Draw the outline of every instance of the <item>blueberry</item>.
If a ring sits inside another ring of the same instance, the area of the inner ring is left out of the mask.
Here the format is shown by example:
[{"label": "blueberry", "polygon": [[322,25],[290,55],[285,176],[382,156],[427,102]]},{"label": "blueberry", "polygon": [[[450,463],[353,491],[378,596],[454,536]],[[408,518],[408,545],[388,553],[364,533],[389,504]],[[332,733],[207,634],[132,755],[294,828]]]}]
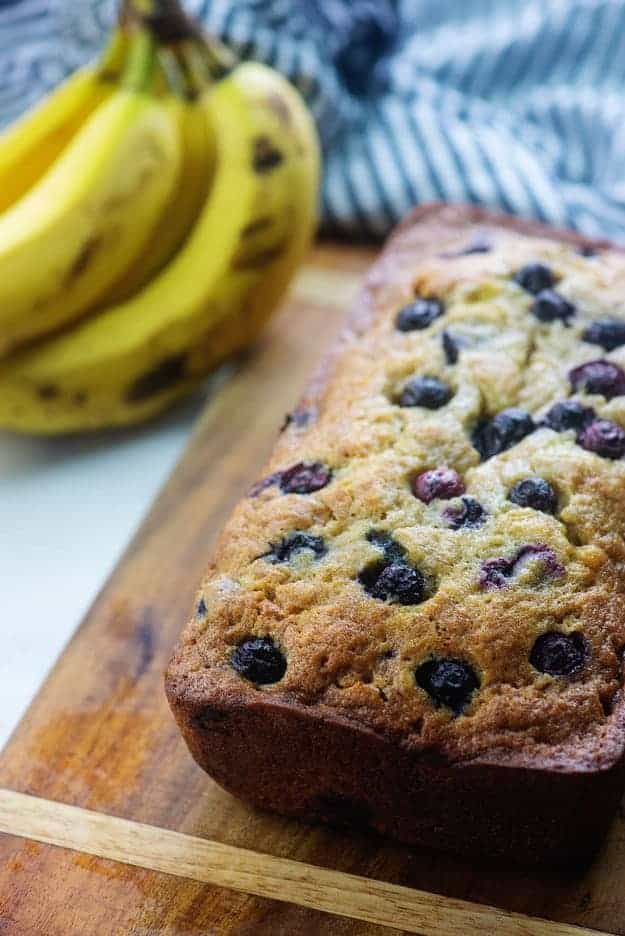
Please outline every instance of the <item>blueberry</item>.
[{"label": "blueberry", "polygon": [[426,583],[423,574],[417,569],[404,562],[388,562],[384,560],[371,564],[361,571],[358,578],[365,591],[372,597],[384,601],[388,601],[404,605],[414,605],[422,602],[426,597]]},{"label": "blueberry", "polygon": [[536,295],[543,290],[552,288],[555,283],[555,278],[553,273],[550,268],[543,264],[538,262],[533,262],[524,266],[515,274],[514,279],[521,287],[531,294]]},{"label": "blueberry", "polygon": [[411,407],[418,406],[433,410],[439,409],[448,403],[453,394],[449,385],[435,377],[426,376],[413,378],[405,384],[398,400],[400,407]]},{"label": "blueberry", "polygon": [[307,494],[321,489],[327,485],[332,477],[332,471],[320,462],[300,462],[285,470],[281,473],[280,484],[281,490],[285,493]]},{"label": "blueberry", "polygon": [[426,471],[418,475],[413,481],[412,488],[414,495],[423,502],[428,504],[435,499],[448,499],[459,496],[465,492],[465,485],[457,472],[449,468],[439,468]]},{"label": "blueberry", "polygon": [[270,544],[272,549],[261,557],[272,563],[281,563],[289,561],[292,556],[303,550],[311,550],[315,558],[321,558],[328,551],[323,539],[324,538],[303,532],[293,532],[286,536],[276,544]]},{"label": "blueberry", "polygon": [[625,344],[625,321],[614,318],[605,318],[596,320],[592,323],[583,331],[582,336],[583,340],[589,343],[601,346],[607,351],[611,351]]},{"label": "blueberry", "polygon": [[572,430],[579,431],[594,419],[595,414],[593,409],[573,400],[568,400],[554,404],[546,414],[541,424],[558,432]]},{"label": "blueberry", "polygon": [[396,327],[399,331],[406,332],[417,330],[422,330],[428,327],[433,321],[444,313],[444,306],[442,302],[435,298],[432,297],[428,298],[419,298],[402,308],[398,313],[395,320]]},{"label": "blueberry", "polygon": [[418,667],[415,674],[417,684],[424,689],[437,705],[443,705],[451,709],[457,716],[461,713],[471,698],[473,692],[479,688],[480,682],[472,667],[465,661],[452,658],[436,658],[427,660]]},{"label": "blueberry", "polygon": [[516,482],[508,493],[508,499],[517,506],[532,508],[550,514],[555,513],[557,506],[557,496],[551,484],[543,478],[537,477],[529,477]]},{"label": "blueberry", "polygon": [[481,589],[486,590],[500,589],[508,585],[512,576],[513,562],[503,557],[500,557],[482,561],[480,565],[480,573],[479,584]]},{"label": "blueberry", "polygon": [[231,664],[234,670],[244,678],[254,683],[261,685],[278,682],[283,677],[287,667],[286,659],[270,637],[262,637],[258,638],[249,638],[237,646],[231,655]]},{"label": "blueberry", "polygon": [[579,671],[583,666],[588,655],[588,647],[585,639],[581,633],[564,634],[554,631],[541,634],[534,643],[529,659],[532,666],[542,673],[546,673],[555,676],[569,676]]},{"label": "blueberry", "polygon": [[456,364],[459,357],[459,348],[458,344],[448,331],[443,331],[442,336],[442,344],[446,362],[450,365]]},{"label": "blueberry", "polygon": [[609,420],[603,419],[596,419],[579,432],[577,440],[581,447],[604,457],[612,459],[621,459],[625,454],[625,430],[617,424]]},{"label": "blueberry", "polygon": [[279,484],[283,493],[308,494],[325,487],[332,478],[332,471],[320,462],[300,462],[287,469],[275,472],[258,482],[251,488],[248,496],[255,497],[265,489],[275,484]]},{"label": "blueberry", "polygon": [[406,556],[406,549],[384,530],[370,529],[366,535],[366,539],[374,546],[382,551],[386,560],[390,563],[395,562],[399,562]]},{"label": "blueberry", "polygon": [[451,505],[444,510],[442,515],[448,522],[451,529],[457,530],[463,528],[476,528],[484,524],[486,520],[486,511],[478,501],[471,496],[461,497],[461,503],[457,505]]},{"label": "blueberry", "polygon": [[403,605],[412,605],[420,602],[424,599],[425,583],[423,575],[419,570],[402,563],[392,563],[384,568],[376,582],[374,596],[386,600],[391,600]]},{"label": "blueberry", "polygon": [[471,435],[473,444],[483,458],[487,459],[513,446],[535,430],[536,426],[530,414],[520,408],[509,408],[498,413],[489,421],[480,422]]},{"label": "blueberry", "polygon": [[570,320],[575,314],[575,307],[562,296],[558,293],[550,289],[543,289],[537,294],[534,302],[531,307],[531,311],[536,318],[542,322],[548,323],[559,320],[568,325]]},{"label": "blueberry", "polygon": [[591,394],[601,395],[608,399],[625,394],[625,372],[618,365],[606,360],[599,359],[582,364],[570,370],[568,375],[573,391],[581,391]]},{"label": "blueberry", "polygon": [[564,573],[564,568],[558,561],[553,550],[544,544],[529,544],[520,548],[512,559],[501,557],[481,561],[479,584],[481,589],[486,590],[500,589],[506,587],[514,577],[520,573],[528,560],[540,560],[544,574],[553,577],[561,577]]},{"label": "blueberry", "polygon": [[544,544],[539,543],[525,545],[519,549],[512,561],[512,576],[516,575],[520,573],[528,560],[537,560],[541,563],[544,574],[553,577],[562,577],[565,573],[564,567],[558,561],[556,555],[552,548]]}]

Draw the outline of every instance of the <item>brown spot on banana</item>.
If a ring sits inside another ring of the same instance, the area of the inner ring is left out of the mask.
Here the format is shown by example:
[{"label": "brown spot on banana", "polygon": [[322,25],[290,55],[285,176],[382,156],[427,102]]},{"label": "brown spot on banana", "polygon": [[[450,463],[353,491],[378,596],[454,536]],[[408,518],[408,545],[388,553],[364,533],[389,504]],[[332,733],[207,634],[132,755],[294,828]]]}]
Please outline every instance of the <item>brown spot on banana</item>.
[{"label": "brown spot on banana", "polygon": [[32,303],[31,312],[39,314],[43,312],[56,302],[66,289],[72,286],[75,280],[82,275],[90,265],[93,259],[100,250],[106,250],[109,243],[118,237],[121,227],[117,224],[111,227],[105,232],[101,232],[93,236],[85,242],[76,256],[72,265],[67,271],[63,277],[58,280],[56,287],[51,292],[37,298]]},{"label": "brown spot on banana", "polygon": [[98,72],[98,79],[101,83],[108,84],[116,85],[119,81],[119,74],[112,68],[105,68]]},{"label": "brown spot on banana", "polygon": [[167,389],[184,379],[188,353],[184,352],[166,357],[152,368],[135,379],[128,389],[125,395],[125,401],[129,403],[138,403]]},{"label": "brown spot on banana", "polygon": [[289,236],[285,235],[275,244],[257,248],[256,250],[238,251],[234,256],[231,265],[231,269],[237,271],[252,270],[261,268],[271,261],[278,258],[288,245],[289,240]]},{"label": "brown spot on banana", "polygon": [[241,231],[241,238],[245,239],[268,229],[273,225],[274,220],[269,214],[250,221]]},{"label": "brown spot on banana", "polygon": [[90,265],[93,258],[102,244],[103,239],[101,235],[94,235],[83,244],[74,261],[64,278],[63,285],[66,286],[70,284],[87,270]]},{"label": "brown spot on banana", "polygon": [[59,388],[55,385],[51,384],[44,384],[36,388],[37,395],[40,399],[45,401],[57,398],[60,394]]},{"label": "brown spot on banana", "polygon": [[256,173],[261,174],[271,171],[284,161],[284,154],[273,143],[269,137],[265,136],[259,136],[254,140],[252,163],[253,169]]},{"label": "brown spot on banana", "polygon": [[[252,221],[242,230],[239,246],[232,258],[230,266],[232,270],[238,271],[258,269],[281,255],[288,245],[293,234],[295,218],[293,205],[287,205],[284,210],[284,217],[278,218],[266,216],[267,222],[260,231],[261,236],[256,243],[251,236],[245,237],[245,232],[254,228],[256,221]],[[275,228],[271,237],[271,226]]]},{"label": "brown spot on banana", "polygon": [[185,100],[192,103],[198,101],[201,95],[202,91],[198,88],[187,86],[182,91],[182,95]]}]

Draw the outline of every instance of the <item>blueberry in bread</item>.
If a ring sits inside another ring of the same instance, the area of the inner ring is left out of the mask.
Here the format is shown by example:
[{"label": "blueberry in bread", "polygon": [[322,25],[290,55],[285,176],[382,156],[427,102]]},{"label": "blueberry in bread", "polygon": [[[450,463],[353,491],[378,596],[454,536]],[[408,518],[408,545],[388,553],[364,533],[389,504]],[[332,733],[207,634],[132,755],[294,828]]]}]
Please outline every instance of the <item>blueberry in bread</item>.
[{"label": "blueberry in bread", "polygon": [[539,262],[530,262],[522,267],[514,276],[515,281],[524,289],[533,295],[537,295],[544,290],[550,290],[555,284],[555,278],[552,270],[544,264]]},{"label": "blueberry in bread", "polygon": [[561,295],[553,290],[549,289],[544,289],[538,293],[531,307],[531,311],[536,318],[543,322],[552,322],[560,320],[565,325],[570,325],[570,319],[574,317],[576,313],[575,306]]},{"label": "blueberry in bread", "polygon": [[446,508],[442,512],[442,516],[447,522],[449,527],[456,530],[468,527],[476,527],[482,525],[486,520],[486,513],[482,505],[474,498],[467,496],[463,496],[460,501]]},{"label": "blueberry in bread", "polygon": [[606,317],[592,322],[582,333],[582,340],[599,346],[608,351],[611,351],[625,344],[625,321],[610,317]]},{"label": "blueberry in bread", "polygon": [[431,325],[433,321],[443,314],[444,310],[442,302],[438,299],[433,297],[427,298],[420,297],[410,302],[401,308],[397,314],[395,320],[396,328],[401,331],[407,332],[415,330],[421,330],[425,329]]},{"label": "blueberry in bread", "polygon": [[370,827],[409,843],[526,863],[565,863],[585,860],[600,842],[625,786],[625,704],[622,691],[625,612],[625,256],[612,249],[468,207],[421,207],[396,233],[368,278],[340,343],[283,429],[269,465],[228,522],[188,624],[169,664],[166,693],[193,756],[223,787],[259,806],[306,819]]},{"label": "blueberry in bread", "polygon": [[466,490],[464,482],[458,473],[452,469],[446,467],[428,470],[417,475],[413,482],[413,493],[427,505],[434,499],[448,499],[462,495]]},{"label": "blueberry in bread", "polygon": [[284,675],[287,664],[284,656],[269,637],[249,638],[237,646],[231,655],[231,664],[234,670],[244,678],[257,685],[263,685],[278,682]]},{"label": "blueberry in bread", "polygon": [[519,506],[541,510],[552,514],[556,512],[557,502],[557,496],[551,484],[543,478],[529,477],[516,482],[509,491],[508,499]]}]

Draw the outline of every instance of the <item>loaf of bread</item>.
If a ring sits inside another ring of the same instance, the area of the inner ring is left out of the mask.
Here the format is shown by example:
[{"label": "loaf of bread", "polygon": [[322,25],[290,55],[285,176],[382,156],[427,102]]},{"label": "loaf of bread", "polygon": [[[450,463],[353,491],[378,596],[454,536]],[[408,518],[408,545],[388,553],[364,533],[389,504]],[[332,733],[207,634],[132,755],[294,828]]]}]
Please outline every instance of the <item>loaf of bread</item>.
[{"label": "loaf of bread", "polygon": [[370,272],[342,338],[286,423],[270,462],[227,525],[167,674],[167,692],[172,709],[194,758],[227,790],[263,808],[303,818],[372,828],[408,843],[523,862],[560,864],[584,861],[600,843],[625,784],[625,705],[622,692],[625,633],[625,256],[608,247],[467,207],[425,206],[402,225]]}]

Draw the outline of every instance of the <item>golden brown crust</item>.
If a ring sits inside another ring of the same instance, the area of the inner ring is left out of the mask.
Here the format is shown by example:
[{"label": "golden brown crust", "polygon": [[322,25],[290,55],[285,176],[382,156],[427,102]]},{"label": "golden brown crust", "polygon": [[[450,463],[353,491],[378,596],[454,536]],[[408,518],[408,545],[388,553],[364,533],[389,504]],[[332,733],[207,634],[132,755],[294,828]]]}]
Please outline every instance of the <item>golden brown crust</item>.
[{"label": "golden brown crust", "polygon": [[[357,765],[374,737],[405,795],[441,770],[451,796],[463,789],[470,833],[493,845],[493,827],[515,829],[514,807],[509,798],[493,804],[493,823],[478,819],[479,778],[496,777],[535,788],[536,827],[518,820],[527,848],[560,858],[564,844],[553,832],[555,814],[576,812],[575,797],[600,794],[592,823],[578,829],[580,852],[592,847],[620,788],[625,742],[625,712],[622,698],[623,594],[625,460],[606,459],[579,446],[573,433],[541,428],[484,462],[471,441],[476,424],[509,407],[522,407],[538,421],[554,402],[570,397],[569,368],[600,357],[625,367],[625,347],[606,352],[579,340],[582,327],[601,315],[624,317],[625,263],[608,245],[470,207],[433,205],[419,207],[399,228],[370,274],[340,341],[312,381],[262,476],[269,478],[300,462],[318,463],[331,472],[330,482],[307,494],[285,492],[275,480],[240,503],[221,538],[201,595],[206,611],[188,624],[170,665],[167,683],[170,702],[195,757],[225,786],[272,809],[325,818],[315,804],[323,794],[324,762],[337,742],[354,755],[331,780],[329,792],[366,804],[370,823],[407,840],[447,846],[460,835],[455,819],[443,835],[441,815],[394,813],[372,794]],[[407,605],[369,595],[358,578],[382,553],[367,537],[371,530],[383,531],[401,549],[403,563],[419,570],[425,584],[420,602]],[[410,489],[416,475],[439,466],[454,469],[485,512],[482,526],[453,529],[444,509],[460,500],[423,502]],[[558,291],[576,306],[575,322],[540,322],[529,312],[533,298],[513,281],[513,273],[530,261],[542,261],[555,271]],[[458,709],[434,699],[415,677],[419,666],[429,659],[463,660],[479,684]],[[269,637],[287,660],[280,680],[260,687],[244,678],[230,665],[234,648],[253,637]],[[584,663],[566,677],[539,672],[529,659],[538,638],[552,632],[583,637]],[[403,386],[412,375],[435,376],[451,388],[451,399],[435,411],[397,405]],[[283,771],[272,775],[258,743],[260,719],[271,751],[285,736],[307,762],[308,784]],[[446,312],[425,330],[400,332],[394,326],[395,315],[415,294],[441,298]],[[515,482],[536,475],[549,481],[558,496],[556,515],[513,504],[507,497]],[[266,553],[295,531],[320,538],[324,554],[303,548],[287,561],[268,561]],[[625,428],[625,397],[578,393],[574,398]],[[523,555],[502,588],[484,587],[484,564]],[[237,764],[246,760],[265,773],[257,789],[241,777]],[[448,362],[442,344],[442,331],[453,333],[461,346],[458,362]],[[491,251],[455,256],[476,237],[490,240]],[[603,252],[592,260],[577,251],[591,245]]]}]

